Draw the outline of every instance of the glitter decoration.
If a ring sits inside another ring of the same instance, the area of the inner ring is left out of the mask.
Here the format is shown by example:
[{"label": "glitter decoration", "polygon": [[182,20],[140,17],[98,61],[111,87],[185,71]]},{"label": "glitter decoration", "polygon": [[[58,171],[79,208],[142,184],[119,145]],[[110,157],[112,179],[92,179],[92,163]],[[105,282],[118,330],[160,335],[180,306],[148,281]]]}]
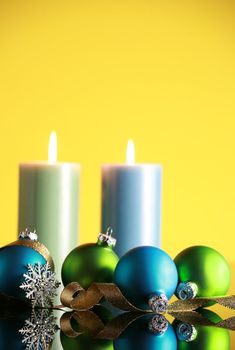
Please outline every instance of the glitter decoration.
[{"label": "glitter decoration", "polygon": [[168,300],[165,294],[154,294],[149,298],[148,302],[149,306],[150,307],[152,311],[159,313],[165,312],[167,310],[168,306]]},{"label": "glitter decoration", "polygon": [[52,302],[53,298],[57,295],[56,291],[60,284],[56,279],[55,273],[51,271],[51,266],[47,263],[43,265],[37,262],[35,265],[28,264],[27,266],[28,272],[23,275],[25,280],[19,287],[26,292],[26,298],[32,300],[32,307],[38,306],[43,307],[47,307],[52,306]]},{"label": "glitter decoration", "polygon": [[165,333],[168,328],[168,322],[166,318],[162,315],[158,314],[153,317],[152,318],[148,324],[148,328],[151,332],[152,333],[156,335],[161,335]]},{"label": "glitter decoration", "polygon": [[180,323],[177,327],[176,332],[178,339],[182,341],[190,342],[196,339],[197,335],[197,331],[193,324],[186,323]]},{"label": "glitter decoration", "polygon": [[196,284],[192,282],[181,282],[178,286],[176,291],[176,295],[177,295],[179,299],[184,300],[192,299],[195,298],[198,292],[198,288]]},{"label": "glitter decoration", "polygon": [[41,309],[36,309],[38,310],[33,309],[32,312],[31,317],[25,321],[25,326],[18,331],[23,336],[22,343],[26,346],[25,350],[38,350],[47,349],[48,345],[53,341],[55,333],[59,330],[59,328],[56,323],[56,318],[51,314],[49,310]]}]

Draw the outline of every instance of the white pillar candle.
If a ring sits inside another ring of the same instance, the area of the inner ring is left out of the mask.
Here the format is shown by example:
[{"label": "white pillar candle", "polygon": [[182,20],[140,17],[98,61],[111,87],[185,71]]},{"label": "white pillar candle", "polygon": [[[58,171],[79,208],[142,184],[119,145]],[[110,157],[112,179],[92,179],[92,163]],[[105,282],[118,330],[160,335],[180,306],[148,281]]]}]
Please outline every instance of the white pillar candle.
[{"label": "white pillar candle", "polygon": [[49,158],[48,162],[33,162],[20,164],[19,189],[19,223],[18,232],[22,231],[27,227],[35,229],[38,235],[38,239],[47,247],[51,254],[55,264],[58,280],[60,277],[62,264],[65,258],[70,251],[77,246],[78,236],[79,212],[79,191],[80,165],[76,163],[61,163],[57,162],[57,149],[56,134],[52,133],[50,138],[48,154]]}]

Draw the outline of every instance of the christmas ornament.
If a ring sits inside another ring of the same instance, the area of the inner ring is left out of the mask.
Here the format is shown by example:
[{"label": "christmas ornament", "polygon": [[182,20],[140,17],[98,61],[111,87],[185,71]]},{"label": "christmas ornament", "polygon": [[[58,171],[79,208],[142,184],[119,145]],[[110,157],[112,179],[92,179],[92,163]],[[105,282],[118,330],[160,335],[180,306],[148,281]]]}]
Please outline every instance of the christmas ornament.
[{"label": "christmas ornament", "polygon": [[[64,350],[86,350],[90,349],[95,350],[113,350],[113,342],[109,340],[97,339],[93,336],[85,332],[74,338],[68,336],[61,331],[60,336],[62,346]],[[97,305],[90,310],[95,313],[100,319],[104,325],[109,322],[110,322],[112,318],[112,314],[110,310],[106,308],[101,305]],[[78,332],[82,330],[78,323],[71,317],[71,324],[73,329]]]},{"label": "christmas ornament", "polygon": [[25,349],[25,346],[23,346],[22,341],[22,337],[20,333],[19,334],[19,329],[23,328],[25,324],[25,320],[29,318],[31,313],[31,310],[27,310],[24,312],[21,310],[18,314],[13,316],[9,315],[10,316],[6,318],[2,318],[2,314],[0,314],[0,348],[1,350],[5,349],[10,350],[21,350]]},{"label": "christmas ornament", "polygon": [[[192,324],[175,320],[173,323],[177,336],[178,340],[178,345],[177,349],[180,350],[230,350],[230,335],[228,330],[223,328],[215,327],[211,327],[199,325],[192,325]],[[205,309],[201,309],[197,311],[204,317],[216,324],[222,320],[218,315],[213,312]]]},{"label": "christmas ornament", "polygon": [[118,257],[117,256],[112,249],[115,245],[116,241],[112,236],[112,229],[108,228],[106,234],[101,233],[98,237],[97,243],[92,243],[86,244],[79,246],[70,252],[66,258],[63,264],[62,269],[62,279],[64,286],[72,282],[78,282],[82,287],[86,289],[94,282],[113,282],[113,276],[114,270],[118,261]]},{"label": "christmas ornament", "polygon": [[182,322],[178,324],[176,328],[176,332],[177,336],[180,341],[190,342],[195,340],[197,338],[198,334],[196,327],[192,324]]},{"label": "christmas ornament", "polygon": [[66,336],[62,331],[60,334],[61,345],[62,344],[64,350],[86,350],[90,349],[95,350],[113,350],[113,341],[110,340],[96,339],[90,335],[86,333],[82,334],[75,338],[70,337]]},{"label": "christmas ornament", "polygon": [[142,246],[133,249],[126,253],[119,261],[115,270],[114,280],[124,295],[131,303],[140,308],[145,309],[151,309],[156,312],[164,312],[168,305],[168,301],[174,293],[178,282],[178,278],[176,266],[170,256],[162,250],[158,248],[150,246]]},{"label": "christmas ornament", "polygon": [[25,281],[20,286],[26,293],[26,298],[32,300],[32,306],[35,307],[35,306],[48,307],[53,305],[52,300],[57,295],[56,291],[60,284],[56,279],[55,273],[51,271],[50,265],[47,263],[42,266],[39,262],[34,265],[28,264],[27,267],[28,271],[24,275]]},{"label": "christmas ornament", "polygon": [[[160,315],[146,315],[139,318],[135,321],[120,335],[118,339],[114,340],[114,349],[117,350],[147,350],[145,349],[152,350],[177,350],[177,339],[173,328],[170,323],[166,320],[164,316]],[[163,326],[164,332],[159,331]],[[152,326],[150,327],[150,323]]]},{"label": "christmas ornament", "polygon": [[166,318],[164,316],[160,314],[156,314],[156,315],[152,317],[148,324],[148,328],[150,331],[152,333],[156,335],[161,335],[165,333],[168,328],[168,322]]},{"label": "christmas ornament", "polygon": [[59,328],[56,323],[56,318],[48,310],[42,309],[37,310],[33,309],[32,312],[31,317],[25,321],[25,324],[23,328],[19,329],[19,332],[22,336],[22,343],[26,346],[25,350],[43,350],[48,348],[49,344],[53,341],[55,333],[59,330]]},{"label": "christmas ornament", "polygon": [[175,260],[174,260],[177,267],[179,278],[179,284],[176,291],[177,297],[182,300],[191,299],[195,297],[205,297],[222,296],[226,294],[230,286],[230,269],[229,265],[223,256],[218,252],[210,247],[202,246],[193,246],[186,249],[176,256]]},{"label": "christmas ornament", "polygon": [[30,265],[34,266],[35,264],[39,263],[42,265],[48,263],[53,271],[54,265],[51,257],[46,247],[37,240],[37,236],[35,232],[31,232],[27,229],[21,233],[18,240],[0,249],[0,292],[9,295],[13,296],[18,298],[25,299],[25,293],[20,287],[24,281],[24,274],[27,273],[27,266]]}]

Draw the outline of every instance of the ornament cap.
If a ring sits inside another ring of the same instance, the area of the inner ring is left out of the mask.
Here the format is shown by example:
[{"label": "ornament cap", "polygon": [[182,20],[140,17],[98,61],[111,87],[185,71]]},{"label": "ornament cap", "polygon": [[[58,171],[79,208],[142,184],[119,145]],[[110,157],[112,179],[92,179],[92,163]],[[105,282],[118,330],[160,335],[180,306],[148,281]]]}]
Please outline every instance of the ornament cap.
[{"label": "ornament cap", "polygon": [[196,284],[194,282],[190,282],[190,281],[188,282],[183,282],[179,283],[179,284],[176,290],[176,294],[179,299],[184,300],[192,299],[196,297],[198,292],[198,288]]},{"label": "ornament cap", "polygon": [[148,302],[149,307],[150,307],[153,312],[162,313],[166,311],[168,307],[168,299],[165,294],[161,293],[157,293],[159,294],[152,294],[149,299]]},{"label": "ornament cap", "polygon": [[168,328],[168,322],[166,318],[162,315],[161,314],[157,314],[149,321],[148,326],[148,330],[155,335],[161,335],[165,333]]},{"label": "ornament cap", "polygon": [[197,335],[197,331],[194,325],[187,323],[182,322],[177,326],[176,331],[177,336],[180,341],[190,342],[196,339]]},{"label": "ornament cap", "polygon": [[36,231],[35,229],[32,233],[29,228],[26,228],[24,231],[20,232],[19,239],[22,240],[26,240],[24,239],[35,241],[39,240],[38,239],[38,237],[36,233]]},{"label": "ornament cap", "polygon": [[113,236],[112,238],[113,231],[112,227],[108,227],[106,231],[106,233],[100,233],[98,237],[98,244],[101,245],[106,245],[110,247],[114,247],[116,244],[116,240]]}]

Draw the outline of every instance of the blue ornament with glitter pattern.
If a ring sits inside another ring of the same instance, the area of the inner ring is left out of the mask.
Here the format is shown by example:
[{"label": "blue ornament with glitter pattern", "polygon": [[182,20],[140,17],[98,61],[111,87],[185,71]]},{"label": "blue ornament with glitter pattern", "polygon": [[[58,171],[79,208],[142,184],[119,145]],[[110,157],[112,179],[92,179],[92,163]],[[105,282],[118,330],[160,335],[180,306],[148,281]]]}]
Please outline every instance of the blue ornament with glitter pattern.
[{"label": "blue ornament with glitter pattern", "polygon": [[178,281],[178,273],[174,262],[168,254],[161,249],[151,246],[142,246],[130,250],[120,259],[115,270],[114,276],[114,280],[117,285],[126,298],[134,305],[142,309],[151,309],[156,312],[163,312],[167,309],[168,301],[172,296],[176,289]]},{"label": "blue ornament with glitter pattern", "polygon": [[[7,295],[22,299],[25,299],[25,293],[21,288],[20,290],[20,286],[24,280],[24,273],[27,273],[27,268],[28,264],[33,264],[39,263],[43,266],[47,261],[52,263],[49,253],[46,248],[41,243],[37,241],[37,235],[28,231],[25,232],[27,233],[23,232],[18,240],[0,249],[0,293],[3,293]],[[33,239],[31,239],[32,235],[35,235]]]}]

